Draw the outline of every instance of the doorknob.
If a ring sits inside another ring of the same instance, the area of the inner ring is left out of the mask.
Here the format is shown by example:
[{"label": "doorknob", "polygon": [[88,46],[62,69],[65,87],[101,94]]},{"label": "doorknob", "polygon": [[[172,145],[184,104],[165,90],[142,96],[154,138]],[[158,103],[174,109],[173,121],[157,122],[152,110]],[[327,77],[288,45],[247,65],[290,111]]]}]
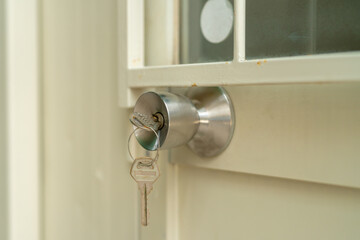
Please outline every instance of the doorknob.
[{"label": "doorknob", "polygon": [[[141,95],[137,101],[134,108],[134,114],[155,118],[159,122],[158,127],[160,142],[160,149],[168,149],[186,144],[197,154],[202,157],[211,157],[219,154],[226,149],[230,142],[234,131],[235,121],[235,115],[231,100],[225,89],[218,87],[192,87],[187,90],[185,94],[179,94],[168,92],[147,92]],[[135,132],[136,139],[146,150],[155,150],[157,147],[157,140],[155,135],[150,131],[143,131]]]}]

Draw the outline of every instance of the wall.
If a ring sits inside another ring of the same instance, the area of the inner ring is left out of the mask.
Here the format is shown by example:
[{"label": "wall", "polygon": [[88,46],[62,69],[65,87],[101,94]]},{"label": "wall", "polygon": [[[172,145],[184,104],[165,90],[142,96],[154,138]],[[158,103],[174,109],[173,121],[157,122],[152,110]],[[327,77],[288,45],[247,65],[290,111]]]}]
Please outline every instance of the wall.
[{"label": "wall", "polygon": [[43,45],[44,150],[44,240],[60,240],[69,239],[84,240],[135,239],[137,232],[135,216],[137,203],[137,188],[129,175],[130,163],[127,158],[127,140],[129,125],[129,110],[118,108],[117,67],[117,42],[116,17],[117,7],[116,0],[108,0],[104,1],[90,0],[75,1],[71,0],[45,0],[43,4],[42,11]]},{"label": "wall", "polygon": [[6,119],[6,92],[5,55],[5,50],[6,44],[4,40],[5,38],[5,4],[4,0],[0,0],[0,239],[7,239],[7,180],[6,147],[7,126]]}]

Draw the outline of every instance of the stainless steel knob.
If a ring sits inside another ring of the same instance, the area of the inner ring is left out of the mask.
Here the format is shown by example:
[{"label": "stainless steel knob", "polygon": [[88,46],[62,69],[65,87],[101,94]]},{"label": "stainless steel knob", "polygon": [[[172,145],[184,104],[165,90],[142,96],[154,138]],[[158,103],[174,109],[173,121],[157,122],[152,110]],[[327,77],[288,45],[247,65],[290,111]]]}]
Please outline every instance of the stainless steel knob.
[{"label": "stainless steel knob", "polygon": [[[134,112],[158,119],[162,122],[159,130],[160,144],[160,149],[167,149],[187,144],[197,154],[204,157],[212,157],[222,152],[229,144],[234,131],[235,121],[235,117],[231,99],[223,88],[217,87],[195,87],[189,89],[184,95],[167,92],[146,92],[140,96],[135,105]],[[150,131],[138,131],[135,135],[139,143],[146,149],[151,150],[155,150],[157,146],[156,141],[156,136]]]}]

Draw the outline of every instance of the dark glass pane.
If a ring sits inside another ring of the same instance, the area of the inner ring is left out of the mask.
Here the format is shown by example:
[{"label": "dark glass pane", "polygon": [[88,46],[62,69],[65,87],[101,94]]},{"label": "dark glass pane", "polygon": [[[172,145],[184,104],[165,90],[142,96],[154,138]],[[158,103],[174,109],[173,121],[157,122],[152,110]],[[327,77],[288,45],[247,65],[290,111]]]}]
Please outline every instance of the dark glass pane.
[{"label": "dark glass pane", "polygon": [[251,0],[246,2],[246,56],[248,59],[253,58],[260,58],[298,55],[311,53],[311,36],[310,27],[311,23],[310,10],[311,5],[310,0],[270,0]]},{"label": "dark glass pane", "polygon": [[246,58],[250,59],[301,55],[349,51],[360,50],[360,0],[354,0],[274,0],[270,1],[266,0],[250,0],[246,2]]},{"label": "dark glass pane", "polygon": [[316,52],[321,53],[347,51],[360,50],[360,0],[317,0],[317,16],[316,20],[317,24]]}]

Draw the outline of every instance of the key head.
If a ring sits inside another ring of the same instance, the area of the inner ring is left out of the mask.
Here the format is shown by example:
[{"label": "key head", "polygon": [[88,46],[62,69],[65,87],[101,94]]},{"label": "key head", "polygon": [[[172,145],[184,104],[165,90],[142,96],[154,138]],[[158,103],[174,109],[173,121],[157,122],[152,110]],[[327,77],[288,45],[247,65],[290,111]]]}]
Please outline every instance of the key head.
[{"label": "key head", "polygon": [[153,161],[153,159],[148,157],[144,157],[140,158],[137,158],[133,163],[131,168],[130,173],[133,179],[140,184],[140,183],[145,184],[151,184],[153,183],[159,178],[160,174],[159,168],[156,161]]}]

